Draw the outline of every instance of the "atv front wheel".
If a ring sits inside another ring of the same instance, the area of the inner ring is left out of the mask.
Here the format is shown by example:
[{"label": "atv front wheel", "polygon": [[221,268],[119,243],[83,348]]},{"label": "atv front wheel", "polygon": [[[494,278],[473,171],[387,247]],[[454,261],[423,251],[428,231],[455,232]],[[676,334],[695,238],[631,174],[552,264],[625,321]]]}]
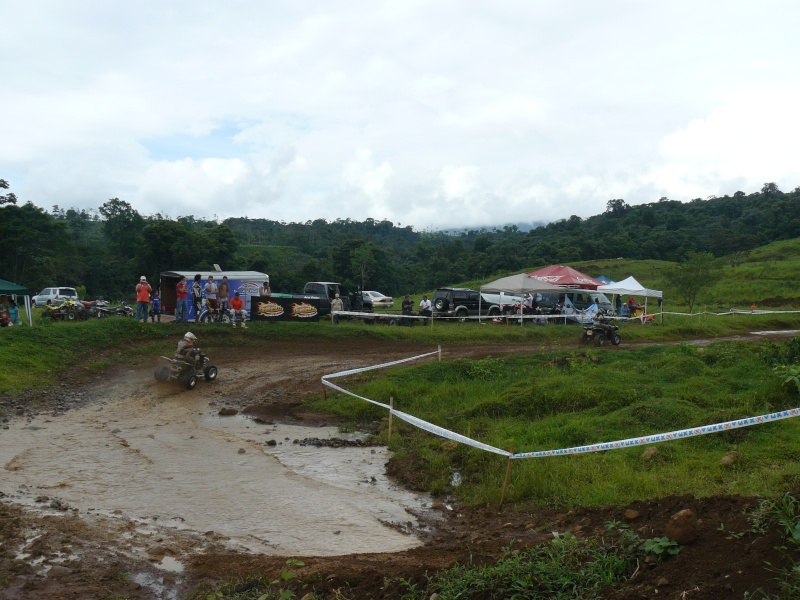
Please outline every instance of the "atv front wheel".
[{"label": "atv front wheel", "polygon": [[206,381],[212,381],[216,379],[218,374],[218,368],[214,365],[207,365],[204,370],[204,377]]},{"label": "atv front wheel", "polygon": [[611,340],[613,345],[616,346],[620,345],[621,341],[621,337],[619,334],[615,334],[612,336],[612,340]]},{"label": "atv front wheel", "polygon": [[599,332],[595,338],[595,342],[596,346],[600,347],[605,345],[606,340],[606,336]]}]

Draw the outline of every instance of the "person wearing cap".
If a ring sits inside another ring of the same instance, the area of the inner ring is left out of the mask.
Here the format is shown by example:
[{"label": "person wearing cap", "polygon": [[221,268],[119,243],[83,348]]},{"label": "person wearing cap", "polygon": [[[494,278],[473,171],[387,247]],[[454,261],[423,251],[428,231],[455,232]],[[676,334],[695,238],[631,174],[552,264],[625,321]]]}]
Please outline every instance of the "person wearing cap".
[{"label": "person wearing cap", "polygon": [[229,302],[230,308],[230,312],[232,316],[232,324],[235,329],[236,325],[236,320],[237,312],[241,317],[241,327],[246,329],[246,319],[247,315],[242,298],[240,296],[240,292],[236,291]]},{"label": "person wearing cap", "polygon": [[338,293],[336,293],[334,298],[331,302],[331,308],[332,320],[334,325],[339,325],[339,317],[338,312],[344,310],[344,305]]},{"label": "person wearing cap", "polygon": [[136,322],[139,322],[140,318],[145,323],[147,322],[149,309],[150,295],[152,289],[145,276],[141,276],[139,283],[136,287],[137,303],[135,315]]}]

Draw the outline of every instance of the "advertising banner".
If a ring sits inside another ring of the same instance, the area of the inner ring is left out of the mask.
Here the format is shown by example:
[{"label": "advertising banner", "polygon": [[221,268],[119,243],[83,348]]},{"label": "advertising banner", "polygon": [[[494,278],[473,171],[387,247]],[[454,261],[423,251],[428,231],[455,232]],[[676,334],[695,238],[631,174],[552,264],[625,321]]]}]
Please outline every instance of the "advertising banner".
[{"label": "advertising banner", "polygon": [[251,296],[251,305],[250,310],[251,320],[274,321],[319,322],[320,318],[319,309],[319,299],[299,296],[278,296],[274,295],[269,297]]}]

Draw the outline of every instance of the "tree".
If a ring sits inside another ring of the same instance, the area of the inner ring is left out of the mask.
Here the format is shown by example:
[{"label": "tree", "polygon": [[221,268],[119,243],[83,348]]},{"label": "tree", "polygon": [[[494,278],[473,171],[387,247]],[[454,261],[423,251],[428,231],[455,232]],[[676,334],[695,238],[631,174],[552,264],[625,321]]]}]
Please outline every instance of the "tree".
[{"label": "tree", "polygon": [[134,255],[134,244],[144,224],[143,218],[130,204],[117,198],[112,198],[101,206],[98,211],[106,218],[103,226],[106,237],[109,243],[116,251],[118,260],[124,260]]},{"label": "tree", "polygon": [[[0,195],[0,206],[8,203],[11,204],[17,204],[17,199],[14,193],[7,193],[9,194]],[[10,187],[8,182],[4,179],[0,179],[0,189],[7,189]]]},{"label": "tree", "polygon": [[622,199],[612,199],[607,202],[605,214],[610,214],[614,216],[621,216],[625,214],[631,207]]},{"label": "tree", "polygon": [[761,193],[766,197],[773,196],[781,192],[777,184],[773,182],[765,183],[761,189]]},{"label": "tree", "polygon": [[684,261],[672,268],[667,274],[667,281],[687,304],[691,314],[700,293],[714,286],[721,277],[721,269],[718,261],[711,253],[703,253],[691,252]]}]

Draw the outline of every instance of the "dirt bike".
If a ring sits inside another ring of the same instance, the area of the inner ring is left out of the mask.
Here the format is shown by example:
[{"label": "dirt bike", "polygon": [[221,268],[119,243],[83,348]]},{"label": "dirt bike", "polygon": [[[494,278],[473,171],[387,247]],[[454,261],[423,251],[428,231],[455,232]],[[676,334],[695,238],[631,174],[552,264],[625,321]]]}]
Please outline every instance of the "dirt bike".
[{"label": "dirt bike", "polygon": [[134,309],[123,302],[119,305],[114,307],[109,307],[109,310],[116,316],[120,316],[133,317],[135,313]]},{"label": "dirt bike", "polygon": [[604,346],[608,340],[615,346],[621,344],[621,337],[618,331],[618,326],[614,325],[607,321],[603,320],[595,320],[594,323],[583,326],[584,331],[581,335],[581,342],[586,344],[594,341],[596,346]]},{"label": "dirt bike", "polygon": [[203,299],[203,308],[198,318],[199,323],[221,323],[230,324],[230,320],[231,318],[227,311],[222,311],[218,308],[210,308],[206,299]]},{"label": "dirt bike", "polygon": [[102,318],[115,315],[116,314],[107,301],[100,299],[93,301],[81,301],[81,302],[87,310],[88,316],[93,317]]},{"label": "dirt bike", "polygon": [[201,377],[206,381],[212,381],[217,378],[218,370],[217,366],[210,364],[210,359],[201,350],[195,350],[187,359],[159,357],[168,364],[161,364],[156,367],[154,374],[155,379],[160,382],[177,381],[187,389],[191,390],[195,388]]},{"label": "dirt bike", "polygon": [[47,305],[42,315],[43,319],[73,321],[88,319],[88,312],[86,308],[82,303],[66,299],[63,303],[57,306]]}]

